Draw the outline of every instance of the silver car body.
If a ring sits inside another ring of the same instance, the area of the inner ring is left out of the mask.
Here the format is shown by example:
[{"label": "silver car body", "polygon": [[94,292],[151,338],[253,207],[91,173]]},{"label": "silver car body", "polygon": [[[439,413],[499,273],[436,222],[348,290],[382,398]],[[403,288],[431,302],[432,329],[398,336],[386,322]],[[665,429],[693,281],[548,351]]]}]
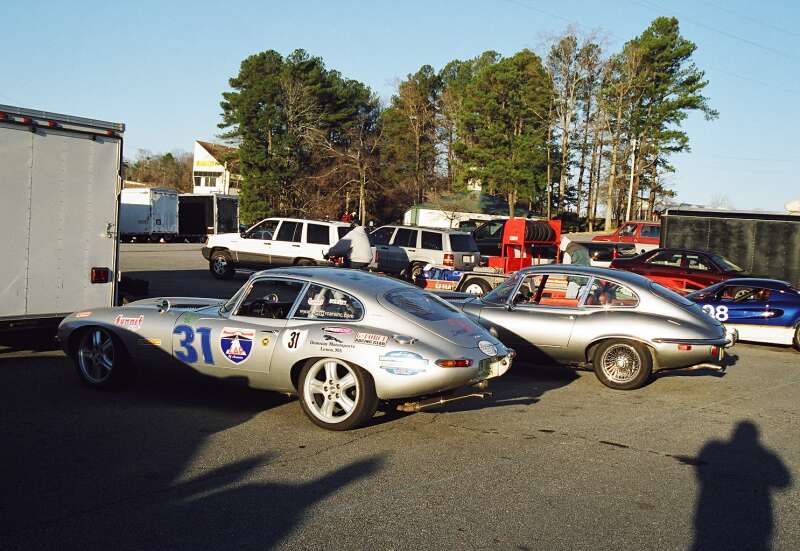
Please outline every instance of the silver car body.
[{"label": "silver car body", "polygon": [[[697,305],[637,274],[610,269],[569,265],[534,266],[517,272],[503,285],[515,285],[506,302],[494,304],[492,294],[479,298],[466,299],[461,308],[496,334],[508,345],[516,347],[520,359],[525,360],[527,355],[540,355],[560,363],[583,363],[591,361],[593,348],[607,339],[624,339],[643,342],[651,352],[654,370],[685,367],[721,359],[719,349],[733,344],[736,340],[735,331],[727,331],[722,324],[706,315]],[[514,305],[513,301],[526,277],[539,274],[585,282],[588,290],[597,281],[606,281],[623,286],[636,296],[635,305],[604,305],[590,305],[586,291],[577,288],[573,305]]]},{"label": "silver car body", "polygon": [[[413,286],[397,280],[360,271],[319,267],[298,267],[256,272],[230,301],[179,297],[145,299],[122,306],[74,313],[61,322],[58,334],[65,352],[74,354],[80,331],[89,327],[100,326],[109,330],[120,339],[135,362],[155,364],[175,359],[204,374],[220,378],[245,378],[250,387],[296,394],[299,371],[308,360],[315,358],[336,358],[359,365],[373,377],[378,398],[386,400],[423,396],[457,388],[505,373],[512,360],[508,349],[485,329],[445,302]],[[287,309],[287,319],[260,318],[242,314],[239,309],[252,287],[277,281],[301,285],[302,289]],[[341,298],[330,300],[337,304],[354,299],[362,306],[363,316],[328,312],[313,319],[299,317],[302,309],[318,303],[309,293],[313,286],[323,287]],[[431,297],[448,312],[443,319],[426,320],[424,311],[409,313],[387,300],[387,293],[402,297]],[[436,365],[438,359],[472,359],[471,367],[445,368]]]}]

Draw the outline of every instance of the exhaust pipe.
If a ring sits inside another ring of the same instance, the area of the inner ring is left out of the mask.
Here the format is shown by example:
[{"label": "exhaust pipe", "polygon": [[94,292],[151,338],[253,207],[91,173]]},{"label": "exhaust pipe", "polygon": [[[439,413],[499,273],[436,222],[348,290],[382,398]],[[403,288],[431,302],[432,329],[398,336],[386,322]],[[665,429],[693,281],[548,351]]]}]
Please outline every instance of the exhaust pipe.
[{"label": "exhaust pipe", "polygon": [[488,380],[482,380],[471,387],[484,392],[472,392],[460,395],[454,395],[445,394],[415,402],[408,402],[398,405],[396,409],[401,412],[413,413],[421,411],[428,408],[440,406],[448,403],[464,399],[473,398],[479,398],[484,399],[492,396],[492,393],[483,391],[488,387]]}]

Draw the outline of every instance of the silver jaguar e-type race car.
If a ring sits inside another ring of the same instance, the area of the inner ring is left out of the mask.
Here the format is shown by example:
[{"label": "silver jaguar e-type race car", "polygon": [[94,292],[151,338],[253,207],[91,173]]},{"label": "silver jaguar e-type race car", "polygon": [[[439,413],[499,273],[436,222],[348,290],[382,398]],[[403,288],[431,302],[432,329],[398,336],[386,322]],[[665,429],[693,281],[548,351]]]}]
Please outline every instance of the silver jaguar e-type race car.
[{"label": "silver jaguar e-type race car", "polygon": [[[404,282],[355,270],[310,267],[278,269],[255,273],[231,299],[163,298],[141,300],[124,306],[73,313],[61,323],[58,334],[64,350],[73,358],[81,378],[92,387],[116,387],[128,380],[137,363],[180,362],[201,373],[220,378],[245,378],[251,387],[298,395],[303,410],[316,425],[333,430],[346,430],[362,425],[373,417],[380,400],[389,401],[433,395],[471,385],[485,389],[487,379],[504,374],[509,368],[514,354],[490,333],[445,301]],[[404,404],[401,408],[413,411],[423,405],[439,403],[448,397]]]}]

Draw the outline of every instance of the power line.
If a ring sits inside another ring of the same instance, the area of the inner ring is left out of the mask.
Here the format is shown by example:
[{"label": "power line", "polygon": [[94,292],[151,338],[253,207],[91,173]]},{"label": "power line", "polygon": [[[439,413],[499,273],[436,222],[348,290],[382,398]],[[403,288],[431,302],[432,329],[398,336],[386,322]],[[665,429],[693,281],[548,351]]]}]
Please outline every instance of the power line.
[{"label": "power line", "polygon": [[[727,37],[770,52],[795,61],[800,61],[800,57],[788,52],[781,50],[753,41],[749,39],[711,26],[681,14],[681,19],[703,28]],[[662,11],[670,11],[660,5],[641,0],[635,2],[647,8]]]},{"label": "power line", "polygon": [[766,87],[773,91],[779,91],[794,95],[800,95],[800,89],[796,89],[788,88],[761,80],[756,78],[743,75],[736,73],[714,66],[707,66],[705,68],[718,72],[740,79],[752,82],[759,85]]},{"label": "power line", "polygon": [[570,24],[576,23],[574,19],[570,19],[539,8],[534,7],[524,3],[514,0],[504,0],[507,2],[516,6],[525,8],[538,13],[557,19],[564,21]]},{"label": "power line", "polygon": [[782,32],[794,37],[800,37],[800,33],[795,32],[758,19],[753,17],[741,14],[718,4],[706,0],[705,3],[717,10],[722,11],[745,20],[755,23],[764,27]]}]

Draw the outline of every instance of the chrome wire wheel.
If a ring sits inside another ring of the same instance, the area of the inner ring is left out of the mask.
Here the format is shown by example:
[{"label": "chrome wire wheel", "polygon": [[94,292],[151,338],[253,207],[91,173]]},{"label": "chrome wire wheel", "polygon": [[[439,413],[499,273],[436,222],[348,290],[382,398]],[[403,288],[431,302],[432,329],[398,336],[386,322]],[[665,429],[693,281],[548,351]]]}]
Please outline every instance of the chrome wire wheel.
[{"label": "chrome wire wheel", "polygon": [[114,343],[111,335],[107,330],[97,327],[87,332],[80,341],[77,358],[81,374],[88,383],[95,385],[100,385],[109,381],[113,374],[115,362],[115,352]]},{"label": "chrome wire wheel", "polygon": [[303,384],[303,397],[309,411],[316,417],[325,423],[332,424],[342,423],[350,417],[356,409],[361,398],[361,389],[353,367],[343,361],[329,358],[325,358],[314,363],[310,368]]},{"label": "chrome wire wheel", "polygon": [[468,285],[464,288],[464,292],[473,295],[479,296],[484,294],[484,290],[478,283],[473,283]]},{"label": "chrome wire wheel", "polygon": [[635,379],[639,374],[642,368],[642,363],[640,355],[634,347],[628,344],[622,343],[616,343],[604,350],[600,360],[600,366],[604,375],[613,383],[622,384],[628,383]]}]

